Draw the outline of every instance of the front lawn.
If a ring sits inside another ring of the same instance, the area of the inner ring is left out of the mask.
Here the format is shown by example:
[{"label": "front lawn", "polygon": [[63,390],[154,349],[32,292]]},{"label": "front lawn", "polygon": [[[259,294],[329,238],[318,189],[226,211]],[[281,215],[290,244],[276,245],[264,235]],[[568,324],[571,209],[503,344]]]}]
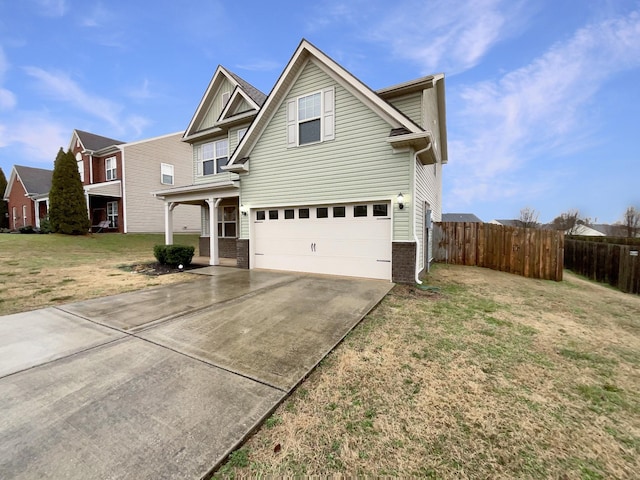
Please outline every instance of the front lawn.
[{"label": "front lawn", "polygon": [[[126,266],[154,262],[153,245],[164,243],[164,236],[159,234],[113,234],[109,233],[84,236],[7,234],[0,234],[0,315],[4,315],[101,296],[108,295],[186,280],[188,276],[175,274],[156,277],[134,273]],[[173,242],[197,247],[198,235],[175,235]]]},{"label": "front lawn", "polygon": [[540,478],[583,479],[636,478],[640,469],[640,297],[621,293],[566,273],[564,282],[533,280],[480,268],[437,265],[427,281],[438,290],[425,291],[406,286],[397,286],[266,421],[262,428],[217,471],[217,476],[271,478],[286,476],[461,478]]}]

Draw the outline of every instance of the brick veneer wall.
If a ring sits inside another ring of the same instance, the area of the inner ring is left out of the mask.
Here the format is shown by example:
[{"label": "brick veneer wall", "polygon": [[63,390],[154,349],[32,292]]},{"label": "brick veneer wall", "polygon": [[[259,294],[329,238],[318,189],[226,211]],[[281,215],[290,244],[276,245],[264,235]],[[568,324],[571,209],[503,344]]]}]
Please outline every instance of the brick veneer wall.
[{"label": "brick veneer wall", "polygon": [[249,239],[237,239],[236,245],[237,247],[237,267],[240,268],[249,269]]},{"label": "brick veneer wall", "polygon": [[[226,258],[236,258],[237,252],[237,248],[236,244],[237,240],[234,238],[219,238],[218,241],[219,257]],[[199,237],[199,256],[207,257],[210,256],[210,237]]]},{"label": "brick veneer wall", "polygon": [[416,242],[392,242],[392,281],[398,283],[415,283]]}]

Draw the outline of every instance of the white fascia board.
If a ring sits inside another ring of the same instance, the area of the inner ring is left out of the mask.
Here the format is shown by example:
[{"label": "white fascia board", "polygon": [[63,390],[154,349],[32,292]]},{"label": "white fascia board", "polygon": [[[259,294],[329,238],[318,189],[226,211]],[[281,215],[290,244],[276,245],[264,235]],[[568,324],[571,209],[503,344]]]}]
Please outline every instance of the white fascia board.
[{"label": "white fascia board", "polygon": [[[256,111],[260,109],[259,104],[258,106],[249,95],[237,84],[233,91],[229,100],[220,114],[219,118],[216,124],[221,124],[225,122],[225,120],[229,120],[237,116],[230,117],[230,118],[226,118],[229,111],[232,107],[236,100],[240,96],[248,102]],[[243,113],[236,116],[245,115]],[[255,111],[250,113],[255,114]]]},{"label": "white fascia board", "polygon": [[213,127],[215,128],[210,128],[182,138],[182,141],[188,143],[192,144],[199,140],[203,140],[211,136],[214,136],[220,133],[222,133],[225,131],[219,127]]},{"label": "white fascia board", "polygon": [[[7,184],[7,188],[5,190],[3,198],[5,201],[9,201],[10,192],[12,187],[15,182],[16,175],[17,177],[18,175],[14,165],[11,171],[11,173]],[[22,182],[21,183],[23,186]]]},{"label": "white fascia board", "polygon": [[150,138],[131,142],[127,142],[116,146],[121,150],[122,150],[126,147],[141,144],[175,136],[180,135],[184,135],[185,131],[176,132]]}]

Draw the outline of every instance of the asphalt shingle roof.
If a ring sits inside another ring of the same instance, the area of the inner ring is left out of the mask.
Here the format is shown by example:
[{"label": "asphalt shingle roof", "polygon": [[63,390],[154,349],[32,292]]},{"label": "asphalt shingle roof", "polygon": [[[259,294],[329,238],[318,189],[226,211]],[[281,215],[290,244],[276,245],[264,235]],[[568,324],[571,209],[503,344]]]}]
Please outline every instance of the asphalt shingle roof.
[{"label": "asphalt shingle roof", "polygon": [[76,129],[75,131],[80,139],[85,149],[93,151],[97,151],[110,146],[119,145],[126,142],[110,138],[79,130]]},{"label": "asphalt shingle roof", "polygon": [[262,106],[266,100],[267,95],[262,92],[255,87],[250,84],[236,74],[225,68],[228,73],[238,82],[241,87],[251,98],[255,102],[260,106]]},{"label": "asphalt shingle roof", "polygon": [[14,167],[27,193],[31,195],[47,194],[51,188],[52,177],[53,171],[51,170],[15,165],[17,166]]},{"label": "asphalt shingle roof", "polygon": [[476,215],[469,213],[447,213],[442,215],[442,222],[468,222],[483,223],[481,219],[479,219]]}]

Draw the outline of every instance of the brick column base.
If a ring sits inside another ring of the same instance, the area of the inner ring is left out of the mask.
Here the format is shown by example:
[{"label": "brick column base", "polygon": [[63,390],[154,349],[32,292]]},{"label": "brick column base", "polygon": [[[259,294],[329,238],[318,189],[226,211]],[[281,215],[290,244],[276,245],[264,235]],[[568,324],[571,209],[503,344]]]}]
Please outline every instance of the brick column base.
[{"label": "brick column base", "polygon": [[237,239],[236,243],[237,253],[237,268],[249,269],[249,239]]},{"label": "brick column base", "polygon": [[399,283],[411,284],[415,283],[416,246],[416,242],[392,242],[392,282]]},{"label": "brick column base", "polygon": [[205,257],[209,257],[210,255],[210,246],[209,237],[205,237],[201,236],[200,238],[199,236],[199,256]]}]

